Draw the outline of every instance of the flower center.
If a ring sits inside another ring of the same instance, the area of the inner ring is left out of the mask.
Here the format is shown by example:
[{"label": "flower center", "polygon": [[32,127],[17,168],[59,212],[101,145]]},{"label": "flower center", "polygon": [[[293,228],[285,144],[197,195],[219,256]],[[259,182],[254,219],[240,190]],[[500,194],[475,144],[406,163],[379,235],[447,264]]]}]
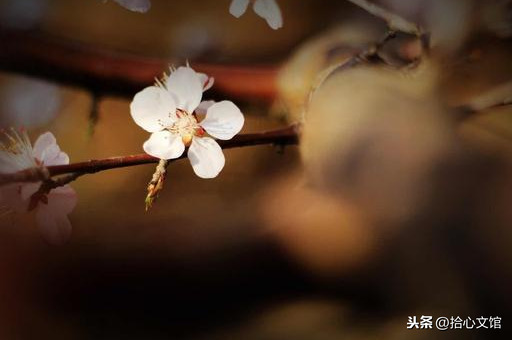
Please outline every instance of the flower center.
[{"label": "flower center", "polygon": [[178,110],[176,113],[178,120],[171,126],[166,129],[174,134],[181,136],[183,142],[186,146],[190,145],[194,136],[202,137],[206,131],[202,128],[199,124],[195,115],[181,110]]},{"label": "flower center", "polygon": [[17,130],[12,128],[9,130],[0,130],[0,158],[3,162],[7,162],[17,170],[23,170],[32,167],[39,166],[33,156],[33,151],[27,132],[24,130]]}]

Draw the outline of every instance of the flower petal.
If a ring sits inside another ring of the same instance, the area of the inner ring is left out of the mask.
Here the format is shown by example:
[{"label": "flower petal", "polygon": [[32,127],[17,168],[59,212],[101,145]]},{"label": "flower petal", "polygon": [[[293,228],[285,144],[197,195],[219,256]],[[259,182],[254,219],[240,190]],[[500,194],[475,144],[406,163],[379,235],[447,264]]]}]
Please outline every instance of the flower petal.
[{"label": "flower petal", "polygon": [[231,3],[229,10],[230,14],[236,17],[237,18],[241,17],[246,11],[249,4],[250,0],[233,0]]},{"label": "flower petal", "polygon": [[176,105],[174,100],[167,90],[158,87],[152,86],[147,88],[136,94],[130,106],[131,115],[136,124],[148,132],[155,132],[160,131],[165,127],[171,126],[176,120]]},{"label": "flower petal", "polygon": [[38,191],[41,185],[41,182],[37,183],[22,183],[19,189],[19,192],[23,201],[29,201],[32,195]]},{"label": "flower petal", "polygon": [[208,90],[213,86],[215,81],[214,77],[211,77],[203,73],[197,73],[198,76],[202,85],[203,85],[203,92],[207,91]]},{"label": "flower petal", "polygon": [[51,132],[47,132],[45,133],[40,135],[36,141],[33,148],[33,156],[38,159],[41,160],[43,159],[43,154],[47,148],[56,145],[56,139],[52,133]]},{"label": "flower petal", "polygon": [[162,159],[172,159],[180,157],[183,153],[185,149],[185,146],[180,135],[173,134],[168,131],[161,131],[153,133],[149,139],[144,143],[143,148],[148,155]]},{"label": "flower petal", "polygon": [[56,138],[54,136],[51,132],[46,132],[38,137],[34,145],[33,150],[33,156],[41,162],[46,166],[63,165],[69,164],[69,158],[67,154],[61,151],[59,147],[56,142]]},{"label": "flower petal", "polygon": [[59,152],[52,158],[47,158],[43,160],[44,165],[47,166],[66,165],[70,163],[70,160],[68,155],[59,149]]},{"label": "flower petal", "polygon": [[189,158],[194,171],[198,177],[207,179],[216,177],[224,167],[225,159],[221,148],[217,142],[211,138],[207,137],[201,138],[194,138],[188,152],[188,158]]},{"label": "flower petal", "polygon": [[189,113],[191,113],[197,108],[201,101],[203,90],[203,85],[199,76],[192,68],[187,66],[185,67],[180,67],[169,75],[168,79],[166,81],[166,87],[173,97],[178,108],[184,110]]},{"label": "flower petal", "polygon": [[3,151],[0,150],[0,172],[1,174],[5,174],[14,173],[21,170],[23,170],[26,168],[24,166],[20,166],[20,163],[17,161],[23,158],[17,155],[12,155],[11,153]]},{"label": "flower petal", "polygon": [[151,2],[148,0],[113,0],[117,3],[123,7],[131,11],[142,13],[148,12],[151,7]]},{"label": "flower petal", "polygon": [[218,103],[213,104],[207,111],[206,117],[200,124],[210,135],[216,138],[226,140],[230,139],[240,131],[244,124],[244,117],[239,108],[235,104],[230,101],[223,101]]},{"label": "flower petal", "polygon": [[74,209],[77,203],[78,199],[76,192],[70,185],[64,185],[66,186],[56,188],[51,191],[48,195],[49,206],[65,214],[71,213]]},{"label": "flower petal", "polygon": [[283,22],[281,10],[275,0],[256,0],[253,7],[254,11],[261,17],[265,19],[270,27],[275,30],[279,29],[283,26]]},{"label": "flower petal", "polygon": [[64,214],[60,214],[54,215],[47,207],[43,207],[38,210],[36,214],[36,219],[39,231],[43,237],[49,244],[56,245],[61,245],[67,242],[71,236],[72,226],[70,221],[68,217]]},{"label": "flower petal", "polygon": [[65,153],[61,151],[58,145],[51,145],[50,147],[46,148],[43,152],[41,157],[39,160],[46,166],[64,165],[69,164],[69,156]]},{"label": "flower petal", "polygon": [[75,208],[77,201],[77,197],[76,193],[71,187],[66,185],[66,186],[54,189],[48,195],[48,204],[40,203],[38,206],[36,214],[36,219],[39,229],[46,241],[52,244],[60,245],[66,242],[70,238],[72,226],[67,215]]},{"label": "flower petal", "polygon": [[210,107],[216,103],[215,101],[211,100],[207,101],[202,101],[198,107],[195,111],[197,114],[206,115],[207,111]]}]

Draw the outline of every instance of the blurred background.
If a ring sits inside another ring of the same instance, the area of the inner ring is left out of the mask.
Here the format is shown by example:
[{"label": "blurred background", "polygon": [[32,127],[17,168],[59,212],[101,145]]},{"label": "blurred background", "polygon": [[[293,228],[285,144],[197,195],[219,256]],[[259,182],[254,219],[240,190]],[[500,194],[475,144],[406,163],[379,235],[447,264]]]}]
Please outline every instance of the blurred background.
[{"label": "blurred background", "polygon": [[[227,165],[216,180],[197,179],[187,160],[172,163],[163,193],[150,212],[143,211],[146,186],[154,171],[154,164],[108,171],[83,177],[72,184],[80,201],[70,216],[74,229],[69,243],[58,247],[47,245],[38,232],[32,216],[7,213],[0,216],[0,339],[149,339],[287,339],[300,340],[361,339],[507,339],[512,302],[511,205],[512,108],[504,105],[465,117],[458,108],[482,101],[481,96],[501,86],[510,100],[512,9],[509,1],[382,0],[378,3],[424,26],[433,35],[428,61],[416,37],[400,36],[379,52],[380,65],[361,65],[332,75],[310,96],[321,72],[369,48],[385,34],[387,25],[346,1],[308,0],[278,0],[285,26],[276,32],[250,10],[238,20],[228,13],[230,0],[152,1],[151,9],[143,14],[130,11],[109,0],[0,0],[0,127],[26,127],[34,141],[44,131],[51,131],[73,162],[140,153],[147,134],[132,122],[128,107],[135,92],[99,93],[102,84],[61,83],[48,64],[38,74],[36,58],[25,70],[13,61],[12,46],[29,46],[34,39],[51,39],[65,44],[152,60],[207,65],[229,69],[242,67],[250,77],[265,69],[264,96],[230,93],[229,88],[205,93],[205,98],[233,99],[242,109],[247,120],[242,133],[263,131],[302,121],[304,136],[300,147],[259,146],[225,151]],[[407,316],[502,317],[502,329],[456,330],[407,330]]]}]

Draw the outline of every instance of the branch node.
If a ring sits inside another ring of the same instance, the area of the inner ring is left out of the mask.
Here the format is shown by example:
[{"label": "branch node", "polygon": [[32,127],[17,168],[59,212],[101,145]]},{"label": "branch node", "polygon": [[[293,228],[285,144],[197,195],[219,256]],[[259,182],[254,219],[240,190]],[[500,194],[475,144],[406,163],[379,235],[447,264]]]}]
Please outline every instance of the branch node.
[{"label": "branch node", "polygon": [[45,168],[41,168],[46,170],[48,177],[47,179],[43,180],[38,190],[31,196],[28,209],[30,211],[34,210],[39,202],[43,202],[44,204],[48,203],[47,195],[54,189],[64,186],[75,180],[85,173],[71,173],[61,177],[54,179],[50,178],[48,170]]}]

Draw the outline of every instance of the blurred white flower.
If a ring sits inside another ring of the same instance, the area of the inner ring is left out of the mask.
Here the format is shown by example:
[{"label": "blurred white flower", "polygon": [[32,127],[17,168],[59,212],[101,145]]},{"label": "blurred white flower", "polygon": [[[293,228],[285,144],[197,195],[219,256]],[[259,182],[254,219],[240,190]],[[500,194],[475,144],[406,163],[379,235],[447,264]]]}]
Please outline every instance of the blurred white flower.
[{"label": "blurred white flower", "polygon": [[[113,0],[121,6],[131,11],[142,13],[148,12],[151,7],[151,3],[150,0]],[[103,1],[106,2],[106,0]]]},{"label": "blurred white flower", "polygon": [[[197,73],[188,66],[172,70],[170,75],[154,86],[149,87],[136,94],[130,106],[132,117],[136,124],[153,135],[142,145],[146,153],[161,159],[173,159],[178,158],[185,152],[185,147],[189,145],[188,156],[195,173],[202,178],[213,178],[217,176],[225,165],[225,159],[221,148],[215,140],[209,137],[205,137],[205,132],[213,137],[224,140],[228,140],[235,136],[241,129],[244,123],[244,117],[239,108],[232,101],[210,102],[201,102],[203,92],[210,88],[213,84],[213,79],[201,73]],[[197,114],[206,113],[205,119],[199,122]]]},{"label": "blurred white flower", "polygon": [[[35,210],[37,224],[43,236],[50,244],[63,244],[70,236],[72,227],[67,215],[74,209],[77,201],[76,192],[68,185],[54,189],[48,194],[42,194],[38,193],[41,183],[16,183],[0,187],[0,204],[10,210],[20,213]],[[69,164],[69,158],[67,154],[61,151],[52,133],[48,132],[40,135],[33,148],[25,131],[17,131],[12,128],[10,132],[3,131],[4,142],[0,142],[0,173],[12,173],[39,166],[49,166]]]},{"label": "blurred white flower", "polygon": [[253,4],[253,9],[255,13],[267,21],[268,24],[272,29],[277,30],[283,26],[283,20],[281,11],[278,5],[275,0],[232,0],[229,10],[231,14],[237,18],[241,17],[247,10],[250,2],[254,3]]},{"label": "blurred white flower", "polygon": [[0,127],[15,126],[22,126],[28,129],[43,127],[55,119],[62,105],[63,99],[58,85],[44,81],[36,79],[18,76],[2,75],[0,78]]}]

